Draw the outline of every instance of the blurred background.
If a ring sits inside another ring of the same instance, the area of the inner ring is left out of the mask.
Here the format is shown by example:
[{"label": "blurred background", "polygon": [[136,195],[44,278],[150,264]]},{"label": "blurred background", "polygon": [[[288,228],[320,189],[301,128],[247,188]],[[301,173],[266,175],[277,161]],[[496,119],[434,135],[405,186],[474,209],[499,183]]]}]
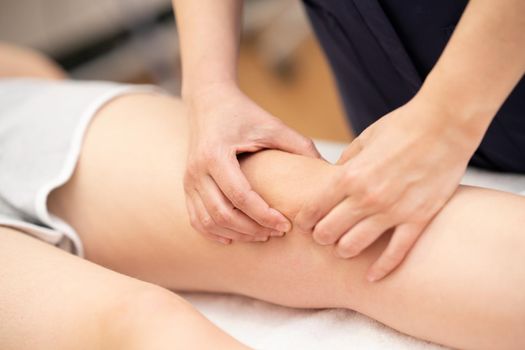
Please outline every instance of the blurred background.
[{"label": "blurred background", "polygon": [[[179,94],[181,79],[179,50],[171,0],[0,0],[0,40],[35,48],[52,57],[75,79],[109,80],[132,83],[150,83],[159,85],[175,94]],[[351,134],[345,122],[332,77],[324,57],[312,33],[299,0],[245,0],[243,34],[239,70],[241,88],[252,98],[267,110],[304,134],[314,138],[337,141],[350,141]]]}]

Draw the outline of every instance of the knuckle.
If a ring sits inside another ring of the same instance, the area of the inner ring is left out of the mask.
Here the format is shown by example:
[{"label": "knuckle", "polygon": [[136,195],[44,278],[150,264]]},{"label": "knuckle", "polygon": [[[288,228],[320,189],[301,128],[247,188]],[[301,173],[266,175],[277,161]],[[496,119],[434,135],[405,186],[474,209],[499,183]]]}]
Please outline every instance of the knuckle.
[{"label": "knuckle", "polygon": [[233,189],[230,194],[232,203],[237,207],[241,207],[245,205],[247,201],[248,197],[248,192],[250,191],[244,191],[240,189]]},{"label": "knuckle", "polygon": [[190,216],[190,218],[189,218],[191,226],[196,229],[198,230],[200,229],[199,225],[200,226],[198,221],[194,216]]},{"label": "knuckle", "polygon": [[196,165],[192,163],[193,164],[188,164],[186,170],[184,178],[184,183],[187,185],[191,184],[197,177],[198,171],[197,167]]},{"label": "knuckle", "polygon": [[303,148],[307,149],[307,150],[311,151],[315,149],[315,145],[313,141],[314,140],[308,139],[310,138],[306,138],[302,140],[303,144]]},{"label": "knuckle", "polygon": [[211,229],[215,227],[215,223],[212,218],[208,215],[204,216],[203,216],[200,221],[203,227],[207,230]]},{"label": "knuckle", "polygon": [[373,187],[367,187],[364,193],[362,200],[362,205],[366,207],[375,207],[382,206],[384,202],[383,199],[382,193],[377,188]]},{"label": "knuckle", "polygon": [[323,227],[319,228],[315,228],[313,235],[314,240],[318,243],[322,245],[327,245],[332,244],[335,242],[334,235],[333,235],[331,230],[330,230],[326,228]]},{"label": "knuckle", "polygon": [[358,190],[365,188],[366,188],[366,184],[364,182],[362,178],[362,175],[357,171],[356,171],[354,167],[347,167],[344,172],[341,178],[341,182],[342,182],[344,186],[354,188]]},{"label": "knuckle", "polygon": [[357,184],[359,175],[358,176],[357,172],[353,171],[352,168],[348,168],[344,173],[344,174],[342,177],[342,181],[346,184],[350,184],[355,185]]},{"label": "knuckle", "polygon": [[191,226],[195,229],[200,232],[201,230],[200,222],[199,221],[196,216],[192,211],[188,210],[189,221]]},{"label": "knuckle", "polygon": [[215,223],[221,226],[225,226],[231,223],[232,221],[232,215],[230,211],[223,209],[219,208],[215,210],[214,215],[214,219]]}]

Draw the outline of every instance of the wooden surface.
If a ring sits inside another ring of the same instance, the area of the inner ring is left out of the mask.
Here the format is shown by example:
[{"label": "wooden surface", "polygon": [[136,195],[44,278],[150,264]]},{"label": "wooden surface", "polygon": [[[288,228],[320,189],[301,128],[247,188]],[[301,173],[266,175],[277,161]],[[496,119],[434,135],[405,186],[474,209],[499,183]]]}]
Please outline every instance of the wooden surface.
[{"label": "wooden surface", "polygon": [[239,66],[240,85],[245,92],[265,109],[279,118],[292,127],[309,137],[337,141],[350,141],[352,137],[349,127],[343,115],[343,111],[335,87],[331,73],[317,43],[313,37],[309,37],[297,49],[288,65],[281,67],[269,67],[257,53],[256,45],[242,44]]}]

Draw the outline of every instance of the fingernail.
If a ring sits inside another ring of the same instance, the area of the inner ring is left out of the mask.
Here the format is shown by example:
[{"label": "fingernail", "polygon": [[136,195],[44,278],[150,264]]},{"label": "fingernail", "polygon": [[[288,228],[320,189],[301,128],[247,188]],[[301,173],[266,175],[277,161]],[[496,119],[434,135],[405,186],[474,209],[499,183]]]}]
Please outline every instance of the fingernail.
[{"label": "fingernail", "polygon": [[269,237],[267,236],[261,236],[259,237],[255,237],[255,239],[253,240],[260,242],[264,242],[268,241]]},{"label": "fingernail", "polygon": [[231,242],[232,241],[228,239],[218,238],[217,241],[222,244],[227,245],[229,245]]},{"label": "fingernail", "polygon": [[276,230],[282,232],[288,232],[291,228],[291,224],[287,222],[285,223],[281,223],[276,226]]},{"label": "fingernail", "polygon": [[270,235],[273,236],[280,237],[284,236],[284,232],[278,231],[271,231]]}]

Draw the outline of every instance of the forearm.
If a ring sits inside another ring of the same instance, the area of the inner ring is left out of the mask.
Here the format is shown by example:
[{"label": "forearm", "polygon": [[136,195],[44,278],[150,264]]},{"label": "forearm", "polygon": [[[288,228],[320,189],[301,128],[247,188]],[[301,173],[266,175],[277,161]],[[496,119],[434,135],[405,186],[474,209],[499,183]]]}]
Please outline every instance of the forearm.
[{"label": "forearm", "polygon": [[464,131],[476,141],[480,141],[486,129],[502,104],[525,72],[525,6],[525,2],[521,0],[502,0],[497,2],[489,0],[472,0],[468,5],[450,41],[436,65],[429,75],[418,95],[448,111],[449,120],[445,121],[441,119],[437,123],[465,126]]},{"label": "forearm", "polygon": [[178,27],[182,54],[183,81],[182,94],[185,97],[212,84],[236,81],[236,70],[240,30],[240,21],[242,5],[242,0],[226,0],[222,1],[210,0],[173,0]]}]

